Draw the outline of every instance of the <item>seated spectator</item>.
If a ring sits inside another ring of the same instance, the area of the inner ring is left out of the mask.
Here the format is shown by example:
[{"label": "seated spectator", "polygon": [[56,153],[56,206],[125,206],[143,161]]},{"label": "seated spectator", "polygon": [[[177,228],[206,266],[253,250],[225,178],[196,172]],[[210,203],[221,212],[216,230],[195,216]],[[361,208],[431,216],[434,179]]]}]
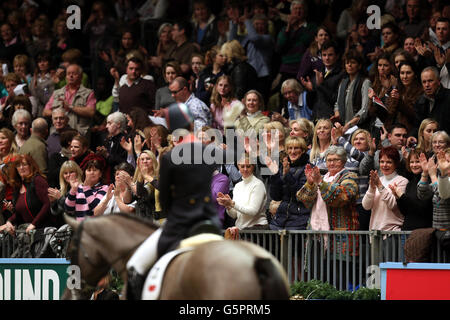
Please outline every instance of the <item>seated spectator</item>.
[{"label": "seated spectator", "polygon": [[404,20],[399,23],[399,26],[407,37],[412,37],[416,38],[422,36],[422,35],[426,29],[427,25],[427,20],[421,18],[421,13],[424,9],[421,4],[422,4],[420,0],[406,0],[406,12],[407,16]]},{"label": "seated spectator", "polygon": [[237,100],[234,94],[234,87],[230,77],[226,75],[223,75],[218,78],[216,83],[213,88],[212,93],[210,105],[210,109],[212,114],[212,128],[219,129],[222,133],[224,132],[223,113],[224,109],[230,107],[231,103]]},{"label": "seated spectator", "polygon": [[[173,26],[171,23],[165,22],[160,25],[157,33],[158,41],[156,48],[155,56],[151,56],[149,59],[150,66],[154,68],[154,74],[164,73],[162,69],[165,61],[169,61],[168,53],[172,50],[176,44],[172,39],[171,33]],[[160,77],[156,78],[157,87],[160,87]]]},{"label": "seated spectator", "polygon": [[[382,146],[386,147],[388,146],[392,146],[396,148],[399,154],[400,158],[399,162],[396,165],[396,169],[399,174],[403,174],[405,172],[403,155],[402,148],[406,147],[406,143],[408,134],[405,126],[401,124],[393,124],[387,136],[387,140],[383,141],[382,138]],[[369,175],[371,170],[374,170],[378,171],[380,168],[379,164],[380,162],[380,150],[376,150],[375,148],[371,147],[368,152],[360,162],[359,171],[360,175],[367,176]]]},{"label": "seated spectator", "polygon": [[226,58],[221,52],[219,46],[215,46],[208,50],[205,54],[205,68],[199,73],[199,77],[195,93],[196,97],[203,101],[205,103],[209,105],[211,95],[213,88],[217,81],[220,76],[224,75],[225,69]]},{"label": "seated spectator", "polygon": [[[65,50],[61,57],[62,61],[56,69],[55,73],[52,76],[53,81],[55,84],[55,89],[60,89],[66,85],[67,85],[67,76],[66,78],[67,69],[70,65],[75,64],[81,66],[83,65],[83,52],[76,48],[72,48]],[[81,75],[81,84],[86,88],[91,88],[89,77],[86,72],[82,70]]]},{"label": "seated spectator", "polygon": [[189,89],[189,85],[186,79],[182,77],[177,77],[169,84],[169,89],[172,95],[177,103],[182,103],[186,104],[194,120],[194,132],[198,131],[204,126],[210,126],[212,122],[211,112],[207,105],[197,98],[195,96]]},{"label": "seated spectator", "polygon": [[277,112],[273,112],[272,117],[272,121],[279,121],[288,127],[289,121],[295,120],[299,118],[304,118],[310,120],[312,119],[312,112],[311,108],[307,104],[307,93],[296,79],[286,79],[282,84],[281,88],[281,92],[286,100],[287,100],[287,104],[284,105],[281,110],[281,114]]},{"label": "seated spectator", "polygon": [[261,112],[264,108],[264,100],[262,95],[258,91],[254,90],[250,90],[244,96],[243,100],[245,107],[245,112],[241,113],[235,122],[235,127],[237,130],[241,130],[245,133],[249,130],[253,130],[257,136],[262,128],[263,129],[264,124],[270,122],[270,119]]},{"label": "seated spectator", "polygon": [[438,131],[439,125],[439,124],[436,120],[429,118],[425,118],[421,123],[418,132],[418,138],[417,149],[419,149],[423,151],[426,155],[430,156],[432,153],[432,137],[435,132]]},{"label": "seated spectator", "polygon": [[432,224],[432,203],[431,198],[425,201],[418,198],[418,192],[417,188],[418,184],[421,179],[422,167],[419,159],[420,155],[420,149],[415,149],[410,152],[406,161],[406,167],[409,173],[408,178],[408,183],[404,192],[402,192],[400,188],[397,187],[397,183],[389,184],[389,187],[396,199],[397,205],[400,211],[405,216],[404,221],[401,229],[407,231],[422,228],[430,228]]},{"label": "seated spectator", "polygon": [[381,48],[383,53],[392,54],[396,49],[401,48],[400,38],[401,40],[401,31],[397,24],[394,22],[388,22],[381,26],[381,33],[382,37],[383,45]]},{"label": "seated spectator", "polygon": [[380,154],[379,166],[383,176],[380,178],[376,170],[371,170],[370,173],[369,187],[362,201],[363,208],[367,210],[371,210],[371,215],[369,227],[370,230],[397,231],[401,230],[404,220],[404,216],[399,210],[396,199],[389,185],[395,185],[399,193],[404,193],[409,180],[397,173],[397,169],[400,163],[400,156],[397,149],[393,146],[389,146],[381,149]]},{"label": "seated spectator", "polygon": [[263,125],[263,130],[261,134],[262,138],[259,142],[259,149],[260,155],[262,152],[262,142],[266,148],[267,156],[272,157],[278,156],[279,153],[285,153],[285,141],[287,129],[278,121],[271,121]]},{"label": "seated spectator", "polygon": [[221,205],[225,207],[229,216],[236,219],[235,226],[240,230],[255,230],[268,229],[268,224],[265,211],[267,196],[265,187],[263,182],[254,176],[255,164],[251,164],[249,156],[244,156],[238,163],[238,167],[243,179],[244,180],[236,184],[233,193],[233,198],[231,198],[229,194],[218,193],[217,202]]},{"label": "seated spectator", "polygon": [[[328,171],[323,177],[318,167],[313,167],[308,163],[305,168],[306,182],[296,195],[298,199],[311,211],[311,217],[309,225],[312,230],[359,230],[358,215],[356,208],[356,203],[359,193],[358,186],[356,181],[357,175],[349,171],[344,168],[347,158],[346,152],[342,147],[332,146],[327,150],[325,158]],[[357,255],[357,239],[350,238],[349,247],[345,248],[342,243],[337,242],[336,255],[345,254],[349,251],[351,255]]]},{"label": "seated spectator", "polygon": [[122,162],[114,167],[114,179],[115,183],[110,185],[106,194],[93,212],[94,216],[111,214],[122,213],[126,213],[131,214],[135,212],[136,201],[132,201],[132,195],[129,188],[129,182],[134,174],[134,167],[126,162]]},{"label": "seated spectator", "polygon": [[310,216],[310,209],[306,208],[304,204],[296,198],[297,191],[301,189],[306,182],[305,167],[309,162],[309,158],[306,152],[308,150],[305,142],[302,138],[296,137],[287,137],[285,144],[286,152],[288,156],[279,163],[268,164],[269,169],[275,174],[269,176],[269,189],[271,200],[269,208],[271,216],[269,226],[271,230],[279,230],[283,229],[290,230],[305,230]]},{"label": "seated spectator", "polygon": [[193,15],[192,19],[193,25],[192,40],[197,43],[200,47],[202,52],[205,52],[215,45],[217,43],[219,35],[216,18],[214,14],[211,11],[210,2],[206,0],[193,0]]},{"label": "seated spectator", "polygon": [[59,61],[62,59],[62,55],[68,50],[76,47],[77,39],[69,31],[67,27],[67,19],[65,15],[64,16],[60,16],[56,18],[53,22],[52,30],[53,38],[52,36],[51,52],[55,59],[55,61]]},{"label": "seated spectator", "polygon": [[108,185],[104,185],[101,180],[106,164],[103,158],[94,154],[92,154],[86,158],[80,167],[83,170],[85,178],[83,183],[79,183],[78,178],[70,176],[70,189],[65,202],[65,211],[69,214],[76,217],[77,220],[82,220],[93,215],[93,211],[95,208],[106,194],[108,189]]},{"label": "seated spectator", "polygon": [[127,162],[127,151],[123,149],[120,143],[123,137],[125,137],[127,120],[125,114],[119,112],[115,112],[107,116],[106,123],[107,133],[107,137],[103,145],[96,148],[96,153],[102,156],[106,161],[106,166],[105,171],[103,174],[105,181],[113,181],[112,172],[113,168],[123,162]]},{"label": "seated spectator", "polygon": [[27,110],[31,116],[32,114],[32,109],[33,107],[30,100],[26,95],[20,94],[21,95],[16,95],[12,98],[11,103],[7,108],[4,114],[3,120],[0,120],[4,125],[0,125],[0,127],[7,127],[11,129],[13,129],[12,122],[12,117],[15,111],[21,109]]},{"label": "seated spectator", "polygon": [[12,117],[11,123],[15,130],[15,142],[19,150],[30,136],[31,122],[32,118],[30,113],[24,109],[20,109],[15,111]]},{"label": "seated spectator", "polygon": [[[231,226],[228,225],[231,218],[227,219],[226,208],[218,203],[218,193],[226,194],[230,194],[230,186],[231,180],[226,174],[219,172],[220,164],[217,169],[213,172],[213,177],[211,183],[212,201],[215,205],[221,224],[222,229],[226,229]],[[235,224],[233,222],[232,226]]]},{"label": "seated spectator", "polygon": [[48,191],[48,195],[50,202],[50,211],[56,221],[58,226],[64,225],[64,216],[65,209],[64,205],[70,188],[70,180],[75,179],[81,184],[83,177],[83,173],[80,167],[73,161],[67,160],[61,164],[58,176],[58,186],[53,187],[49,186]]},{"label": "seated spectator", "polygon": [[[14,140],[14,134],[12,131],[7,128],[0,128],[0,167],[3,167],[4,164],[9,161],[12,155],[16,153],[17,147]],[[7,160],[6,162],[4,161]]]},{"label": "seated spectator", "polygon": [[345,132],[350,128],[356,125],[361,128],[369,128],[368,105],[368,91],[371,84],[370,80],[365,76],[363,56],[358,51],[354,50],[350,50],[345,53],[343,59],[345,67],[345,75],[338,87],[338,93],[334,108],[334,119],[339,121],[344,126],[343,131]]},{"label": "seated spectator", "polygon": [[370,65],[375,50],[379,44],[379,37],[373,32],[376,30],[369,30],[367,26],[367,17],[361,17],[353,26],[350,34],[348,34],[346,42],[346,51],[354,49],[363,55],[364,65]]},{"label": "seated spectator", "polygon": [[48,174],[47,178],[49,186],[56,189],[60,188],[60,169],[63,163],[69,160],[72,156],[71,147],[71,143],[74,137],[80,134],[76,130],[72,129],[68,129],[60,133],[59,138],[60,149],[59,152],[54,153],[48,157]]},{"label": "seated spectator", "polygon": [[413,59],[407,51],[403,49],[399,48],[400,49],[395,50],[391,56],[391,65],[393,65],[395,70],[396,77],[399,78],[399,71],[400,63],[405,62],[414,63]]},{"label": "seated spectator", "polygon": [[41,173],[46,176],[48,172],[48,160],[47,145],[46,140],[48,136],[48,125],[47,121],[43,118],[37,118],[33,120],[31,128],[31,133],[30,137],[26,140],[20,149],[18,154],[29,154],[34,160],[37,164]]},{"label": "seated spectator", "polygon": [[12,26],[8,23],[5,22],[1,24],[0,29],[1,40],[0,43],[0,58],[7,61],[11,65],[14,58],[17,54],[26,54],[26,49],[24,44],[19,35],[14,33]]},{"label": "seated spectator", "polygon": [[346,9],[342,11],[337,22],[336,29],[337,37],[341,39],[341,40],[345,40],[346,36],[352,31],[352,27],[361,19],[359,18],[365,17],[366,9],[367,11],[368,1],[363,0],[361,1],[352,1],[351,6]]},{"label": "seated spectator", "polygon": [[155,110],[159,110],[164,108],[175,102],[175,100],[170,92],[169,87],[170,84],[176,77],[181,76],[181,70],[178,63],[175,61],[171,61],[166,63],[162,69],[162,73],[165,85],[161,87],[156,90],[155,99]]},{"label": "seated spectator", "polygon": [[4,225],[0,226],[1,231],[5,230],[14,236],[16,227],[22,224],[28,223],[26,230],[27,233],[37,228],[43,228],[54,225],[50,213],[50,203],[47,191],[48,187],[47,181],[41,174],[38,166],[31,156],[25,154],[17,156],[11,169],[10,181],[14,188],[11,206],[14,212]]},{"label": "seated spectator", "polygon": [[71,128],[68,124],[69,119],[66,112],[63,108],[59,107],[52,110],[52,125],[50,129],[50,133],[47,139],[47,151],[49,159],[54,153],[58,153],[61,149],[60,138],[61,133]]},{"label": "seated spectator", "polygon": [[48,19],[49,18],[40,16],[39,18],[35,20],[32,26],[31,35],[30,41],[26,41],[26,48],[28,53],[31,57],[35,57],[39,52],[51,50],[52,41],[53,39],[51,35],[51,30]]},{"label": "seated spectator", "polygon": [[248,59],[246,55],[246,51],[237,40],[232,40],[222,45],[221,52],[227,58],[227,65],[225,70],[225,74],[229,75],[235,88],[235,94],[238,99],[242,99],[247,91],[258,87],[256,86],[258,79],[256,70],[252,65],[248,63]]},{"label": "seated spectator", "polygon": [[199,75],[205,66],[204,63],[204,57],[203,55],[198,53],[194,53],[191,58],[191,68],[192,72],[190,76],[189,83],[190,81],[190,90],[195,93],[198,85]]}]

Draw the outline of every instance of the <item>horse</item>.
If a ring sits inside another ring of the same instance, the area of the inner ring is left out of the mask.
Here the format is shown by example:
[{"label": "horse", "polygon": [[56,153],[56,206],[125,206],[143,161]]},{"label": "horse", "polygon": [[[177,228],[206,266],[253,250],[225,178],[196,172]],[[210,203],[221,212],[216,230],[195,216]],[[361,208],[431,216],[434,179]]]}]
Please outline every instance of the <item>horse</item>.
[{"label": "horse", "polygon": [[[175,257],[167,267],[162,284],[159,299],[164,300],[174,299],[179,300],[273,300],[289,298],[289,286],[286,273],[277,259],[270,253],[261,247],[246,241],[224,240],[201,243],[190,250]],[[65,220],[73,230],[73,236],[68,248],[68,254],[72,264],[79,265],[83,287],[94,286],[113,268],[124,282],[121,300],[126,298],[127,276],[126,263],[133,253],[146,238],[160,226],[138,217],[127,214],[115,214],[105,216],[91,217],[80,222],[66,215]],[[88,295],[82,296],[82,290],[71,289],[66,289],[62,299],[87,299]]]}]

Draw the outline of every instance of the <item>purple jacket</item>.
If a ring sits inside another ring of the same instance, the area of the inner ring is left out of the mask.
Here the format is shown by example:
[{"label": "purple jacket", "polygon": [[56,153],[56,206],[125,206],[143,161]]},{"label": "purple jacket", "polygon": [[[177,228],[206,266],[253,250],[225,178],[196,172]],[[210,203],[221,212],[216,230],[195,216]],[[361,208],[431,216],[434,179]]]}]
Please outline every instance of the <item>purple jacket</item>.
[{"label": "purple jacket", "polygon": [[217,195],[220,191],[224,194],[228,194],[229,192],[229,182],[230,184],[229,178],[225,175],[221,173],[217,173],[219,174],[214,175],[212,179],[211,184],[212,199],[217,209],[218,215],[221,222],[224,223],[225,213],[225,207],[222,206],[218,204],[217,199]]}]

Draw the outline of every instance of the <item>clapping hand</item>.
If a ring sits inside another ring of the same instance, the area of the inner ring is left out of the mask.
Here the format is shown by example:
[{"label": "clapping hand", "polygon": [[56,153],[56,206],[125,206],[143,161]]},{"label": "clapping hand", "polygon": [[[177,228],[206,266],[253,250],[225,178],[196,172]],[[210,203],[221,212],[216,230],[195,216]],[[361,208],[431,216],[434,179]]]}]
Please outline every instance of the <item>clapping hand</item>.
[{"label": "clapping hand", "polygon": [[442,150],[440,151],[439,151],[437,155],[438,163],[438,167],[440,171],[442,176],[445,176],[449,174],[450,166],[450,161],[447,160],[445,153],[446,152]]},{"label": "clapping hand", "polygon": [[401,197],[401,196],[405,193],[401,191],[398,187],[397,183],[396,182],[392,184],[389,184],[389,187],[393,194],[396,198],[397,199]]},{"label": "clapping hand", "polygon": [[305,173],[307,180],[307,181],[310,185],[319,184],[322,180],[322,179],[319,168],[317,167],[311,167],[310,163],[309,165],[308,163],[305,168]]},{"label": "clapping hand", "polygon": [[233,202],[229,194],[223,194],[222,192],[218,192],[217,197],[217,202],[221,205],[227,208],[231,208]]},{"label": "clapping hand", "polygon": [[369,186],[375,189],[379,186],[381,185],[381,181],[376,170],[372,170],[371,169],[370,174]]}]

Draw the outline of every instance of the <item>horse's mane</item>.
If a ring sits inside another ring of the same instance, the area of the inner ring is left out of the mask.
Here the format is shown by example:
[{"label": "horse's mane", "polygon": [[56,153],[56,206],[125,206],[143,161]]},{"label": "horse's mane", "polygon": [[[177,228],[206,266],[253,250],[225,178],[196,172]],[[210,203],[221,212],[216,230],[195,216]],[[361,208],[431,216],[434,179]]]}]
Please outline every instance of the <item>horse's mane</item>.
[{"label": "horse's mane", "polygon": [[114,217],[121,218],[129,219],[133,220],[142,224],[144,224],[153,229],[158,229],[160,226],[155,223],[154,222],[144,218],[137,216],[124,213],[114,213],[116,214],[108,215],[104,215],[97,217],[100,218],[113,218],[114,220]]}]

